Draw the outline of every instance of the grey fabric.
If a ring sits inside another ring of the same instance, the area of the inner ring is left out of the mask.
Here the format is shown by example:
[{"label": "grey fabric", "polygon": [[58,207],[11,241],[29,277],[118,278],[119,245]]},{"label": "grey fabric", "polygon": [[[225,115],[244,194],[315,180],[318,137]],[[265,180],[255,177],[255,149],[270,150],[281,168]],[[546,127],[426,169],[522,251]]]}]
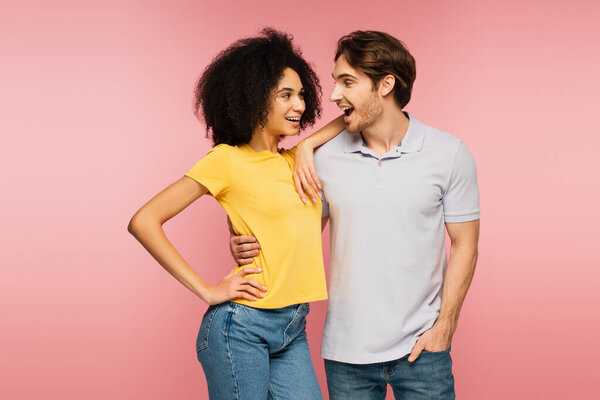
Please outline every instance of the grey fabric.
[{"label": "grey fabric", "polygon": [[456,137],[425,125],[410,116],[410,124],[402,143],[380,158],[364,145],[361,135],[343,132],[315,152],[316,171],[322,183],[325,196],[323,215],[330,215],[330,278],[328,312],[323,336],[321,354],[326,359],[348,363],[363,364],[394,360],[409,354],[419,335],[431,327],[439,315],[443,277],[446,265],[445,238],[445,224],[471,221],[479,218],[479,199],[475,163],[465,145]]}]

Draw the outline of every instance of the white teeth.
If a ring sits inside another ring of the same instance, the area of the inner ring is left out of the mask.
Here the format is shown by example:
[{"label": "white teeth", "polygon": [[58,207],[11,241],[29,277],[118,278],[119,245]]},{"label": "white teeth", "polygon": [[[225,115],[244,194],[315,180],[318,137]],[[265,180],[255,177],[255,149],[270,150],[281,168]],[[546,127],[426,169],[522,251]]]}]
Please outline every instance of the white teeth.
[{"label": "white teeth", "polygon": [[347,106],[344,106],[340,107],[346,116],[348,116],[352,113],[353,109],[353,107]]},{"label": "white teeth", "polygon": [[288,117],[285,119],[292,121],[298,121],[301,119],[298,117]]}]

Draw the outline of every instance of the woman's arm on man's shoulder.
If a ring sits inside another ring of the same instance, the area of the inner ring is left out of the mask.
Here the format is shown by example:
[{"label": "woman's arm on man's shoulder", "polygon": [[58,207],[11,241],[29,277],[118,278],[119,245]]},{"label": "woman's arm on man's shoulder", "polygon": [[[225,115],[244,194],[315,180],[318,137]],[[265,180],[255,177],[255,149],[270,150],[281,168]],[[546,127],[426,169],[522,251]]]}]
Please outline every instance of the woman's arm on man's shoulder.
[{"label": "woman's arm on man's shoulder", "polygon": [[321,183],[315,172],[313,151],[318,147],[332,139],[344,130],[346,126],[342,115],[333,120],[310,136],[298,143],[295,151],[295,155],[293,177],[296,190],[302,201],[306,204],[306,193],[316,204],[317,200],[316,196],[321,190]]}]

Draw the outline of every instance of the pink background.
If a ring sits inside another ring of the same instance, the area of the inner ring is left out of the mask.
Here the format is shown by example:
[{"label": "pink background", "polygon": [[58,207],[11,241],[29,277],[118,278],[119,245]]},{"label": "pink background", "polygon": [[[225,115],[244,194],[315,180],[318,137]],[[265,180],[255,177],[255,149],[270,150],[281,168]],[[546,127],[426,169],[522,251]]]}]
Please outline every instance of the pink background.
[{"label": "pink background", "polygon": [[[125,230],[130,217],[145,201],[179,177],[210,148],[202,127],[192,114],[192,87],[211,57],[233,41],[269,25],[291,33],[322,79],[325,111],[318,127],[339,113],[327,100],[332,87],[331,73],[336,38],[355,29],[382,29],[405,41],[417,61],[418,76],[408,111],[424,122],[453,133],[465,141],[477,160],[481,193],[482,228],[478,269],[452,346],[458,399],[598,399],[599,279],[598,234],[600,75],[600,3],[593,1],[349,1],[342,2],[218,1],[2,1],[0,9],[0,169],[2,176],[0,278],[0,397],[4,399],[206,399],[204,375],[194,353],[195,336],[206,306],[170,277]],[[212,198],[203,198],[165,226],[168,235],[190,263],[215,284],[232,265],[228,255],[225,214]],[[323,366],[318,353],[326,303],[314,303],[309,320],[310,345],[322,389],[326,392]]]}]

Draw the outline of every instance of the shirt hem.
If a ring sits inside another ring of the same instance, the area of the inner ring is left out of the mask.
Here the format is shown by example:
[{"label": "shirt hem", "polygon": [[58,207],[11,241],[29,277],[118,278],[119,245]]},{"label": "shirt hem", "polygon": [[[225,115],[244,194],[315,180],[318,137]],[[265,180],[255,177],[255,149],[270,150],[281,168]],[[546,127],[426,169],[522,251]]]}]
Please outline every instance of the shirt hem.
[{"label": "shirt hem", "polygon": [[369,364],[393,361],[404,357],[410,354],[410,350],[408,351],[404,350],[397,353],[391,353],[390,355],[370,356],[349,355],[345,354],[337,353],[333,352],[321,351],[321,357],[327,360],[350,364]]},{"label": "shirt hem", "polygon": [[183,175],[192,179],[198,183],[202,185],[209,191],[210,195],[216,199],[218,194],[218,190],[217,189],[210,180],[202,177],[200,177],[193,175],[189,172]]},{"label": "shirt hem", "polygon": [[266,309],[273,309],[286,307],[297,304],[311,302],[326,300],[328,299],[328,295],[318,295],[320,296],[304,297],[279,303],[263,305],[259,303],[258,305],[254,302],[246,300],[230,300],[233,302],[247,306],[255,308]]},{"label": "shirt hem", "polygon": [[472,213],[461,215],[445,215],[444,217],[444,222],[455,223],[473,221],[479,219],[480,219],[480,214],[481,213],[477,212],[476,213]]}]

